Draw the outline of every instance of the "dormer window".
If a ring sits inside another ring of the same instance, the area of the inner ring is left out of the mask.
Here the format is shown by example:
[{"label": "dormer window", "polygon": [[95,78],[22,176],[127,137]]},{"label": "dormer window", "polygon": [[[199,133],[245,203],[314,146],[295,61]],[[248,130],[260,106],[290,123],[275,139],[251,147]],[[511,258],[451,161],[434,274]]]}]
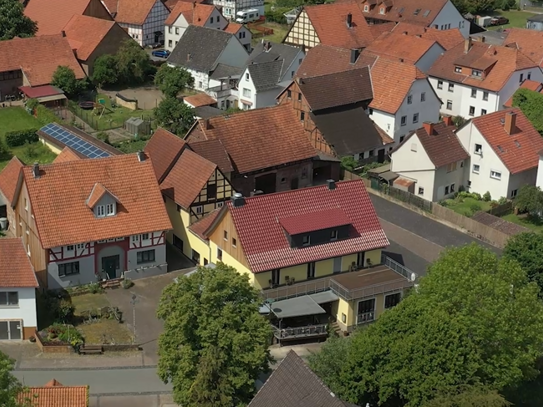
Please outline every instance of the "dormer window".
[{"label": "dormer window", "polygon": [[385,14],[385,9],[386,11],[385,7],[381,7],[380,10],[380,14],[384,14],[383,15]]},{"label": "dormer window", "polygon": [[118,199],[100,183],[96,183],[93,188],[86,202],[87,206],[94,212],[95,217],[100,218],[104,217],[115,216],[117,211],[117,207]]},{"label": "dormer window", "polygon": [[95,210],[95,215],[98,217],[104,217],[105,215],[105,206],[103,205],[98,205]]},{"label": "dormer window", "polygon": [[482,71],[473,69],[472,71],[472,75],[476,77],[482,77]]},{"label": "dormer window", "polygon": [[305,246],[309,246],[310,244],[310,235],[304,235],[302,238],[302,245]]},{"label": "dormer window", "polygon": [[368,12],[369,10],[369,6],[368,5],[364,5],[364,12]]},{"label": "dormer window", "polygon": [[460,73],[462,72],[462,68],[458,66],[455,67],[455,71],[456,73]]},{"label": "dormer window", "polygon": [[116,204],[114,203],[108,203],[110,204],[102,205],[97,205],[95,211],[96,218],[97,217],[101,217],[114,216],[116,213]]},{"label": "dormer window", "polygon": [[337,240],[338,238],[338,230],[332,230],[330,233],[330,240],[333,241]]}]

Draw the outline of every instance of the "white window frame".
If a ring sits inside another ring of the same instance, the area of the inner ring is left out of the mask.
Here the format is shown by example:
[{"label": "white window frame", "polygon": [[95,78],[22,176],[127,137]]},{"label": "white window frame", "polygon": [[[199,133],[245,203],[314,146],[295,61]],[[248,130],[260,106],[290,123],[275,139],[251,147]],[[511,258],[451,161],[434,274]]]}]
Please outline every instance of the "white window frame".
[{"label": "white window frame", "polygon": [[501,180],[502,176],[502,175],[501,171],[493,170],[491,168],[490,173],[490,178],[497,180]]},{"label": "white window frame", "polygon": [[480,165],[478,164],[473,164],[472,168],[472,172],[476,174],[479,174],[480,172]]},{"label": "white window frame", "polygon": [[115,203],[110,203],[106,205],[106,216],[111,216],[115,215]]},{"label": "white window frame", "polygon": [[99,217],[105,217],[105,206],[103,205],[98,205],[96,208],[96,216]]},{"label": "white window frame", "polygon": [[[481,155],[482,155],[482,145],[480,144],[475,143],[474,148],[474,154]],[[479,148],[476,147],[479,146]]]},{"label": "white window frame", "polygon": [[440,80],[438,80],[437,83],[437,89],[443,89],[443,86],[444,82]]}]

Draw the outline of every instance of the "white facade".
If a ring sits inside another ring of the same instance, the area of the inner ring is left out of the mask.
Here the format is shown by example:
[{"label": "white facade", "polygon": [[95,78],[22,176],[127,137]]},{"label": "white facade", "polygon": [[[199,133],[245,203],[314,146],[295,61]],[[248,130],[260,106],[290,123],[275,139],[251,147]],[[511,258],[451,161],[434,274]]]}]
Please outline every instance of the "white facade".
[{"label": "white facade", "polygon": [[541,154],[539,157],[539,160],[537,172],[536,185],[537,186],[543,190],[543,157]]},{"label": "white facade", "polygon": [[164,24],[169,14],[168,8],[163,4],[161,0],[157,0],[142,25],[123,23],[119,23],[120,26],[127,29],[129,35],[142,47],[155,44],[164,41]]},{"label": "white facade", "polygon": [[397,144],[404,140],[402,139],[412,131],[421,127],[423,122],[430,122],[434,123],[439,121],[439,116],[440,102],[432,88],[428,79],[419,79],[414,81],[408,93],[397,112],[393,114],[376,109],[372,109],[370,104],[369,117],[394,140]]},{"label": "white facade", "polygon": [[471,156],[469,166],[466,171],[466,175],[469,181],[469,191],[483,194],[489,191],[493,200],[497,200],[502,197],[511,198],[516,196],[518,189],[524,184],[535,185],[537,177],[538,168],[527,170],[517,174],[511,174],[505,165],[476,127],[471,123],[458,130],[457,135],[462,145]]},{"label": "white facade", "polygon": [[[165,25],[165,42],[164,47],[171,52],[175,47],[189,25],[184,15],[180,14],[176,20],[172,25]],[[198,22],[198,26],[217,29],[224,30],[229,23],[215,7],[208,19],[204,22]]]},{"label": "white facade", "polygon": [[462,160],[447,166],[436,168],[424,149],[417,135],[413,134],[407,141],[391,154],[391,170],[405,178],[412,180],[416,182],[413,193],[429,201],[439,201],[452,196],[465,182],[465,171],[466,163]]},{"label": "white facade", "polygon": [[441,109],[442,113],[453,116],[460,116],[467,119],[495,112],[504,109],[504,105],[520,86],[525,79],[530,79],[536,81],[543,81],[543,74],[540,68],[533,68],[516,71],[512,74],[502,89],[498,92],[494,92],[434,77],[429,78],[432,86],[442,102]]},{"label": "white facade", "polygon": [[429,26],[435,28],[442,30],[458,28],[464,37],[464,38],[468,38],[470,30],[470,25],[469,21],[465,20],[450,0],[449,0]]},{"label": "white facade", "polygon": [[0,288],[0,293],[9,292],[7,293],[17,292],[18,298],[18,305],[0,305],[0,323],[3,323],[9,329],[16,332],[11,332],[11,339],[23,339],[23,327],[32,328],[37,328],[36,299],[36,292],[35,288],[25,288],[7,287],[5,288]]}]

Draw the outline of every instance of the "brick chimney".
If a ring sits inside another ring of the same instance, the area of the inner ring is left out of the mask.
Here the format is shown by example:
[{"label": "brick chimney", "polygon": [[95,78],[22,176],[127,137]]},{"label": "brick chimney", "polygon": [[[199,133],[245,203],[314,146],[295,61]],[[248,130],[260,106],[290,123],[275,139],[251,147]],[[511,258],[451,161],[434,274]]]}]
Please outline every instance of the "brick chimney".
[{"label": "brick chimney", "polygon": [[449,115],[444,115],[443,117],[443,121],[446,126],[453,126],[454,124],[451,116]]},{"label": "brick chimney", "polygon": [[434,131],[434,124],[431,122],[427,121],[423,123],[423,126],[426,131],[429,135],[433,135]]},{"label": "brick chimney", "polygon": [[510,135],[515,133],[516,127],[516,113],[512,111],[506,113],[505,117],[504,128],[506,132]]},{"label": "brick chimney", "polygon": [[348,28],[351,28],[352,26],[352,14],[350,13],[348,13],[346,17],[346,23]]},{"label": "brick chimney", "polygon": [[464,53],[468,53],[472,46],[472,41],[473,41],[471,37],[467,37],[469,38],[465,39],[464,48]]}]

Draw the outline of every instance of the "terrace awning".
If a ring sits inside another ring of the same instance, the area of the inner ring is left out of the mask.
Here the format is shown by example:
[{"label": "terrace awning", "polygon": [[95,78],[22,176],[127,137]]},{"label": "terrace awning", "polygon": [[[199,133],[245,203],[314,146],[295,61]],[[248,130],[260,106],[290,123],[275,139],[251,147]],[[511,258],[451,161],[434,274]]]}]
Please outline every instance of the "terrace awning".
[{"label": "terrace awning", "polygon": [[305,295],[299,297],[278,301],[270,304],[272,311],[277,318],[285,318],[323,314],[327,312],[309,295]]}]

